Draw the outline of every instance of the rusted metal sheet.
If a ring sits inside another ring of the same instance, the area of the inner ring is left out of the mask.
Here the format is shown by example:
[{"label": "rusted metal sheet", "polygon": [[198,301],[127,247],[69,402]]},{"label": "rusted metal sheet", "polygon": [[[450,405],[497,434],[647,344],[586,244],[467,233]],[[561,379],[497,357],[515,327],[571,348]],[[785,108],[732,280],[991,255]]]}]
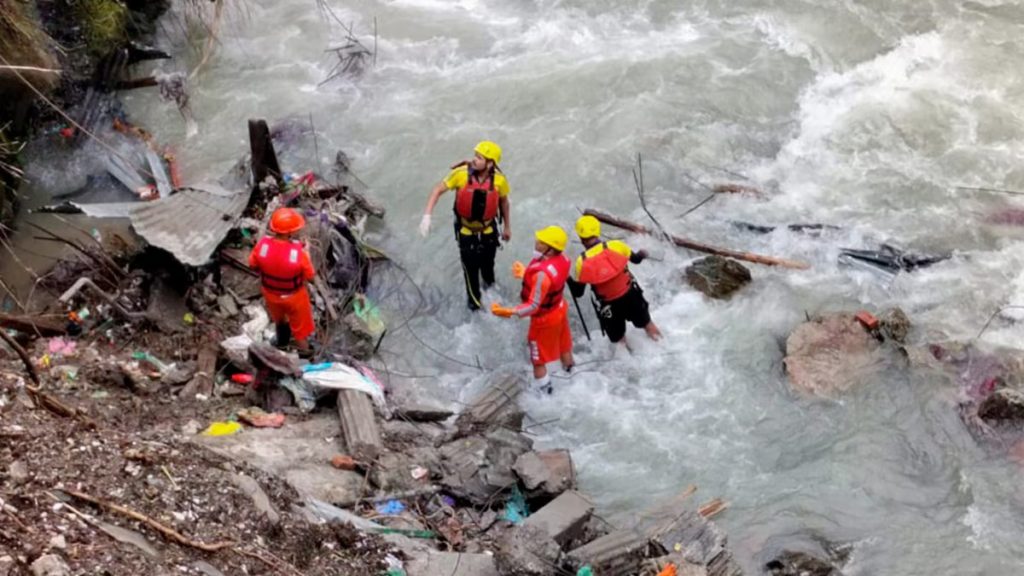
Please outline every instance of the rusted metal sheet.
[{"label": "rusted metal sheet", "polygon": [[132,210],[130,217],[134,230],[150,244],[168,251],[179,261],[188,265],[199,266],[208,262],[217,247],[237,221],[248,203],[251,191],[230,192],[215,184],[207,183],[181,189],[171,196],[150,202],[141,203]]}]

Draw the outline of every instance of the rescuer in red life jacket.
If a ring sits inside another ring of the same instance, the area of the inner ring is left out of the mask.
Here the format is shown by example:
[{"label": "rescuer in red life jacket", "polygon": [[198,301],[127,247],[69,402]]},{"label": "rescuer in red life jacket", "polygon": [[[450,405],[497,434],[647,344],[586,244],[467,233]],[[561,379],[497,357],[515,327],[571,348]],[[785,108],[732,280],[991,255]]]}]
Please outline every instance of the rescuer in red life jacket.
[{"label": "rescuer in red life jacket", "polygon": [[422,236],[426,238],[430,229],[432,212],[441,195],[449,190],[456,190],[454,207],[455,217],[455,233],[459,246],[466,285],[469,309],[474,310],[481,308],[481,277],[485,288],[489,288],[495,281],[494,269],[496,252],[500,243],[497,228],[499,217],[502,222],[501,239],[507,242],[511,237],[509,194],[509,184],[498,167],[502,153],[499,145],[489,141],[481,141],[474,149],[475,154],[472,160],[455,165],[445,179],[434,187],[429,196],[419,229]]},{"label": "rescuer in red life jacket", "polygon": [[569,276],[571,264],[563,253],[568,241],[567,233],[558,226],[551,226],[536,232],[534,258],[527,267],[517,261],[513,266],[513,276],[522,279],[521,304],[512,309],[495,304],[490,308],[493,314],[500,317],[530,317],[528,343],[534,378],[533,388],[550,394],[552,390],[546,365],[559,359],[568,373],[574,365],[572,350],[573,345],[567,314],[568,307],[563,297],[563,290]]},{"label": "rescuer in red life jacket", "polygon": [[310,300],[305,284],[314,278],[315,273],[311,260],[302,243],[294,237],[306,225],[303,216],[291,208],[279,208],[272,215],[270,222],[271,235],[263,237],[255,246],[249,257],[249,266],[260,273],[262,291],[269,317],[277,328],[277,347],[283,347],[288,344],[289,337],[293,337],[302,357],[312,354],[308,339],[315,329]]},{"label": "rescuer in red life jacket", "polygon": [[648,256],[645,250],[633,252],[629,246],[619,240],[601,241],[600,236],[600,223],[595,217],[587,215],[577,221],[575,229],[585,248],[584,252],[576,261],[572,277],[568,282],[570,290],[574,297],[580,298],[589,284],[598,303],[598,317],[603,331],[613,343],[622,342],[629,350],[629,344],[625,337],[627,320],[638,328],[642,328],[652,340],[658,340],[663,336],[650,317],[647,302],[640,287],[628,269],[628,263],[638,264]]}]

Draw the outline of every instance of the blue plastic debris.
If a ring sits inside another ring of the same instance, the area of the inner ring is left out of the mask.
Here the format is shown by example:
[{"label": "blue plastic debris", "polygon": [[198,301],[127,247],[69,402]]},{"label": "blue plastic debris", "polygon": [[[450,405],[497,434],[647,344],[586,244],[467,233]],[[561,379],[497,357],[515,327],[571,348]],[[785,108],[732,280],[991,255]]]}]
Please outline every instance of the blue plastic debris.
[{"label": "blue plastic debris", "polygon": [[500,518],[514,524],[520,524],[525,521],[529,514],[528,508],[525,497],[519,489],[517,487],[513,488],[511,496]]},{"label": "blue plastic debris", "polygon": [[387,516],[393,516],[398,515],[405,511],[406,507],[403,503],[397,500],[390,500],[376,505],[375,509],[379,514]]}]

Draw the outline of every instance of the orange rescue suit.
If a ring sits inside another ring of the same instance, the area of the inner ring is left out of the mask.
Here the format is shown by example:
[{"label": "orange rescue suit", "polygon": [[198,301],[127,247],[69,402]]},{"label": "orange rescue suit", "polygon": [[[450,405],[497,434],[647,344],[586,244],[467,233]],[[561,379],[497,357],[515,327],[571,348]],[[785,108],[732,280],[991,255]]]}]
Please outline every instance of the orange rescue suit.
[{"label": "orange rescue suit", "polygon": [[304,283],[313,279],[315,272],[308,254],[305,250],[302,243],[294,240],[284,240],[268,236],[261,239],[254,248],[249,257],[249,266],[260,273],[262,291],[270,318],[275,324],[287,321],[296,340],[306,340],[315,330],[310,299]]},{"label": "orange rescue suit", "polygon": [[628,292],[634,279],[628,270],[629,257],[609,248],[606,242],[602,242],[602,251],[593,256],[582,255],[582,260],[577,280],[584,284],[591,284],[596,295],[603,302],[609,302],[622,297]]}]

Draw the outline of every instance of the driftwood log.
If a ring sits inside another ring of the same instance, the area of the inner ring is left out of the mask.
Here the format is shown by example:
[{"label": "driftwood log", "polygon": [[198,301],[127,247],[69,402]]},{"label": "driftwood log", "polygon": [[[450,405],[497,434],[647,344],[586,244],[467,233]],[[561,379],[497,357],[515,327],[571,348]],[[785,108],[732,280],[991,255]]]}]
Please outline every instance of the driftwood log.
[{"label": "driftwood log", "polygon": [[[708,245],[674,235],[667,235],[670,240],[677,246],[697,251],[770,266],[779,266],[794,269],[807,269],[811,267],[808,263],[735,250]],[[658,233],[643,225],[618,218],[598,210],[590,209],[584,211],[584,215],[592,216],[605,224],[640,234],[657,235]]]}]

